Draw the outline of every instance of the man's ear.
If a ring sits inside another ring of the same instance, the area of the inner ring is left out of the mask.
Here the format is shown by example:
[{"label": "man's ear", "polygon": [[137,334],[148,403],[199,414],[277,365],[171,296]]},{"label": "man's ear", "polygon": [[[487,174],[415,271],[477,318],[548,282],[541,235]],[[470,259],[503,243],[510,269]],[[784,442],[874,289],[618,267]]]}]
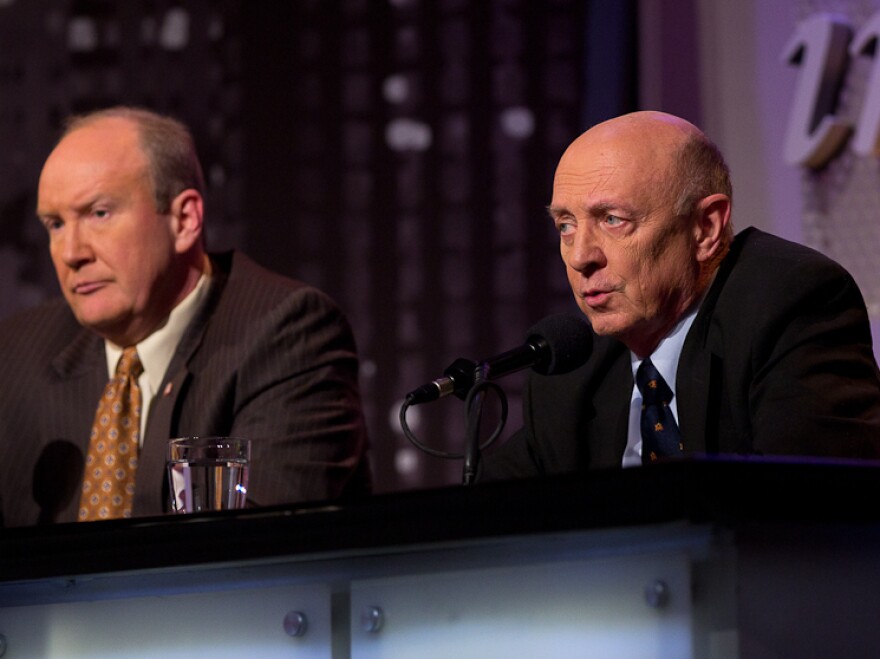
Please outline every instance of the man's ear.
[{"label": "man's ear", "polygon": [[694,228],[697,260],[702,263],[712,261],[726,245],[725,237],[730,221],[732,206],[731,198],[723,194],[713,194],[702,199],[698,202],[694,212],[696,217]]},{"label": "man's ear", "polygon": [[201,195],[196,189],[186,189],[177,195],[171,202],[170,214],[172,219],[172,228],[175,238],[175,246],[178,253],[185,253],[202,240],[204,211],[204,203]]}]

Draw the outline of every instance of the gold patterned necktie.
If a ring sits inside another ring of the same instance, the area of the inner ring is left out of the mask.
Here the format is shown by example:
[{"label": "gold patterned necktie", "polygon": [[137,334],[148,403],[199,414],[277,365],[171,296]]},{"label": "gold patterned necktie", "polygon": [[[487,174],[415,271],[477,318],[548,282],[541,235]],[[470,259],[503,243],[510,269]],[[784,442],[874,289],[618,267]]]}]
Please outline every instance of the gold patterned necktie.
[{"label": "gold patterned necktie", "polygon": [[126,347],[117,365],[115,376],[108,382],[98,404],[92,428],[83,481],[79,513],[79,521],[88,521],[131,516],[138,456],[140,428],[141,395],[137,380],[143,370],[135,346]]}]

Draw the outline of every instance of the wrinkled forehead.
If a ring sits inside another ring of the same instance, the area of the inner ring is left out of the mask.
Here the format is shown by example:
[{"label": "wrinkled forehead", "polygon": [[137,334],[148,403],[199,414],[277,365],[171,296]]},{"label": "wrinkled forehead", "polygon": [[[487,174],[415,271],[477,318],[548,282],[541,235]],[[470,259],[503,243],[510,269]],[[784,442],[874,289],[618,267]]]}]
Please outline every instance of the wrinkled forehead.
[{"label": "wrinkled forehead", "polygon": [[554,200],[561,201],[562,197],[577,198],[586,203],[592,198],[627,199],[630,203],[638,204],[642,201],[654,205],[661,199],[673,197],[678,193],[674,166],[676,145],[665,140],[649,139],[631,132],[601,131],[582,134],[567,150],[560,160],[554,179]]}]

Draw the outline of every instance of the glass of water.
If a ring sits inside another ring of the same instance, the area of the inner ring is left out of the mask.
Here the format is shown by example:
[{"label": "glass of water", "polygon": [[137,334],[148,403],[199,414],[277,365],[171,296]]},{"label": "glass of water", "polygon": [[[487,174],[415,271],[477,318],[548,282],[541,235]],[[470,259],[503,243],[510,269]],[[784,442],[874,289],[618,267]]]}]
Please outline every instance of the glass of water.
[{"label": "glass of water", "polygon": [[186,437],[169,440],[166,460],[172,511],[179,513],[185,513],[244,508],[247,496],[248,474],[250,455],[250,440],[227,437]]}]

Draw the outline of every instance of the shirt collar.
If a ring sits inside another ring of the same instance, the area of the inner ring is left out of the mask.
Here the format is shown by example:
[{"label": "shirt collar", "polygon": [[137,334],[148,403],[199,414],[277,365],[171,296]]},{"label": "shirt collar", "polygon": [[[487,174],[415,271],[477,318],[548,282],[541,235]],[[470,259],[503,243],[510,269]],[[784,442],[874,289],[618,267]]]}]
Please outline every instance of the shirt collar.
[{"label": "shirt collar", "polygon": [[[685,340],[701,305],[694,305],[690,311],[683,317],[673,329],[658,345],[650,356],[651,361],[674,392],[675,386],[678,364]],[[631,352],[631,365],[634,379],[637,370],[642,360]]]}]

